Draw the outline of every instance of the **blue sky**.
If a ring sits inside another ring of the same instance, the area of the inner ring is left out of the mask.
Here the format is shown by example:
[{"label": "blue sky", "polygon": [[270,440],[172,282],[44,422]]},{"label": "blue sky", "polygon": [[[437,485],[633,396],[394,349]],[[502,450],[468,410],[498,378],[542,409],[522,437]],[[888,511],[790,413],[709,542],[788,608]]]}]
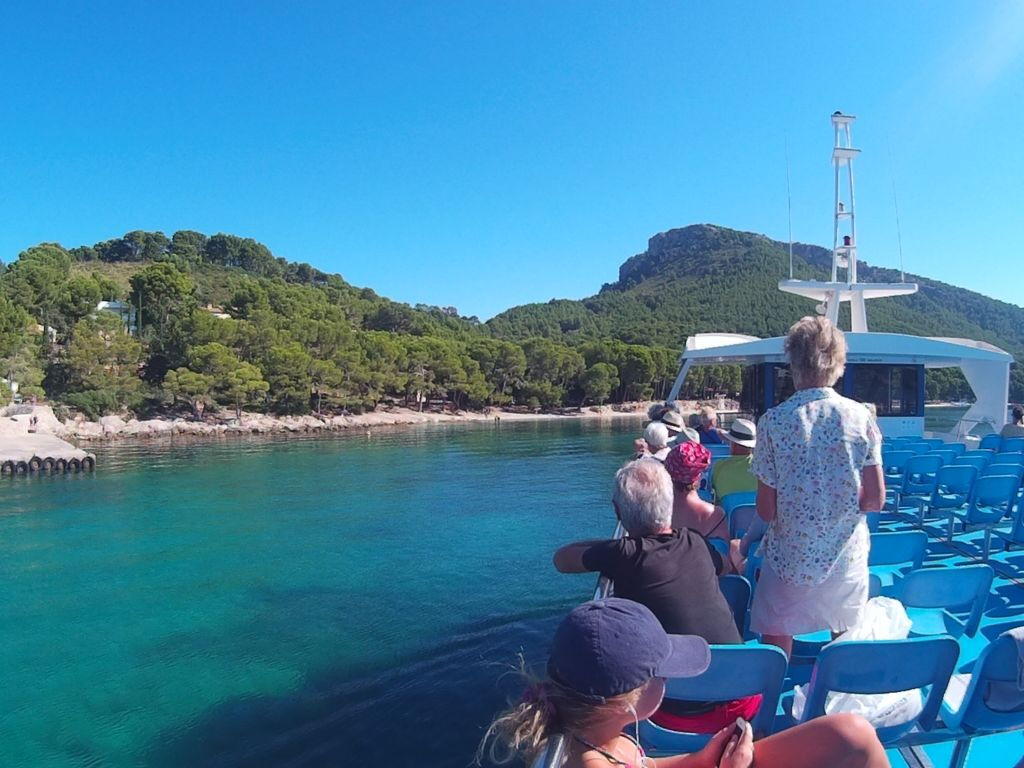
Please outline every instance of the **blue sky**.
[{"label": "blue sky", "polygon": [[785,143],[789,143],[795,239],[831,244],[830,113],[837,108],[856,115],[858,226],[861,257],[873,264],[899,265],[891,184],[897,187],[906,268],[1024,305],[1020,263],[1024,166],[1024,3],[615,3],[611,2],[209,3],[100,2],[6,3],[0,9],[0,258],[6,261],[39,240],[85,245],[135,229],[222,231],[254,237],[285,258],[306,261],[398,300],[448,305],[485,319],[515,303],[591,295],[657,231],[706,221],[786,239]]}]

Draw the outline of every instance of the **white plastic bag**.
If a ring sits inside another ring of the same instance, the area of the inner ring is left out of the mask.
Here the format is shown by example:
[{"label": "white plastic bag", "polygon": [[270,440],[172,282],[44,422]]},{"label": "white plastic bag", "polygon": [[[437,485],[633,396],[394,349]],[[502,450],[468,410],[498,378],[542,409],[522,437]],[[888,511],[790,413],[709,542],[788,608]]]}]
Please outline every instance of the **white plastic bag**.
[{"label": "white plastic bag", "polygon": [[[826,697],[825,714],[852,713],[862,715],[876,728],[897,725],[908,722],[919,715],[923,707],[923,699],[919,688],[907,691],[878,694],[855,694],[831,691]],[[860,621],[834,641],[906,639],[912,625],[902,604],[895,600],[883,597],[874,597],[867,602]],[[792,715],[799,720],[803,713],[806,702],[806,686],[795,686]]]}]

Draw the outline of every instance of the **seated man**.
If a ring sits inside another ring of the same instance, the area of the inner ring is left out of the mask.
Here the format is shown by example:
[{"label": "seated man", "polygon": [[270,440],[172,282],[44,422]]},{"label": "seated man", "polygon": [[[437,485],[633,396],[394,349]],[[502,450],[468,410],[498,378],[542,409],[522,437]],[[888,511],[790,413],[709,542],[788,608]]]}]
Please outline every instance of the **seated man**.
[{"label": "seated man", "polygon": [[724,443],[723,434],[717,425],[717,413],[713,407],[705,406],[699,410],[699,424],[698,431],[701,444],[707,445]]},{"label": "seated man", "polygon": [[739,492],[757,492],[757,480],[750,470],[756,439],[756,426],[750,420],[739,418],[733,422],[729,431],[721,433],[730,446],[730,457],[718,460],[712,468],[711,483],[716,500],[720,501],[729,494]]},{"label": "seated man", "polygon": [[1024,437],[1024,408],[1020,405],[1014,405],[1011,412],[1012,417],[1012,421],[1003,426],[1000,432],[1000,436],[1004,438],[1020,437]]},{"label": "seated man", "polygon": [[[669,475],[660,463],[648,459],[629,463],[616,473],[613,506],[628,535],[623,539],[579,542],[563,546],[554,555],[555,568],[564,573],[596,571],[614,581],[615,595],[644,604],[654,613],[668,632],[699,635],[710,643],[737,644],[742,642],[730,609],[718,586],[718,575],[723,569],[723,558],[697,533],[686,528],[672,529],[673,489]],[[652,720],[666,727],[697,732],[711,732],[739,716],[748,718],[755,714],[760,696],[733,702],[666,702]]]}]

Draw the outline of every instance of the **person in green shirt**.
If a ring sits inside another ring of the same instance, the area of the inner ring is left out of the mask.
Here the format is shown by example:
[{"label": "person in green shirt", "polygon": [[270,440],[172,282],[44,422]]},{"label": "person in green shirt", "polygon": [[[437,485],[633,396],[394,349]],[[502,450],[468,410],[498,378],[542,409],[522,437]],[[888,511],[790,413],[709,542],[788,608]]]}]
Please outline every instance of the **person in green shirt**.
[{"label": "person in green shirt", "polygon": [[730,444],[730,457],[715,461],[712,471],[711,482],[715,498],[720,503],[725,496],[738,492],[753,492],[757,490],[757,479],[750,471],[753,450],[756,443],[756,426],[750,420],[739,418],[732,423],[729,431],[722,431],[722,435]]}]

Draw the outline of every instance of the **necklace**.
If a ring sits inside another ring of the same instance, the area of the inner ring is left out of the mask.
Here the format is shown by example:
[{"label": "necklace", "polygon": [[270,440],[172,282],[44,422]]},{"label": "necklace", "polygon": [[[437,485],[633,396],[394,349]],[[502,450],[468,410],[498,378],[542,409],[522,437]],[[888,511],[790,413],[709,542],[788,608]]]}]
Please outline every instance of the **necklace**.
[{"label": "necklace", "polygon": [[[595,751],[606,759],[611,764],[625,768],[630,768],[631,763],[622,760],[616,756],[587,740],[575,734],[571,737],[579,743]],[[646,766],[646,760],[641,748],[640,753],[640,766]]]}]

